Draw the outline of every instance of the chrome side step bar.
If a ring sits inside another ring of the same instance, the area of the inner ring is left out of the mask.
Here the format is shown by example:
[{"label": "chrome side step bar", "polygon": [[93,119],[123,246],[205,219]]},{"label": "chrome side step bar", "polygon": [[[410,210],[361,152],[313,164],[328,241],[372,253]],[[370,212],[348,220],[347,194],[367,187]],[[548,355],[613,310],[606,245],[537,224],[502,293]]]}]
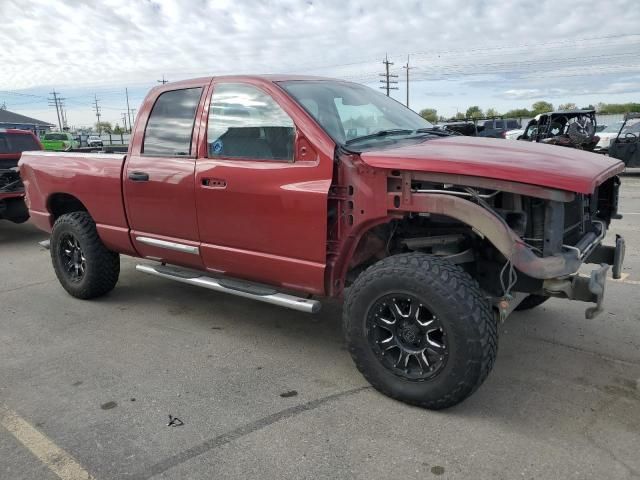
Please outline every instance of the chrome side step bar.
[{"label": "chrome side step bar", "polygon": [[317,313],[321,307],[321,303],[316,300],[302,298],[282,293],[270,287],[242,280],[209,277],[198,271],[160,265],[156,266],[139,264],[135,267],[137,271],[209,289],[284,307],[307,313]]}]

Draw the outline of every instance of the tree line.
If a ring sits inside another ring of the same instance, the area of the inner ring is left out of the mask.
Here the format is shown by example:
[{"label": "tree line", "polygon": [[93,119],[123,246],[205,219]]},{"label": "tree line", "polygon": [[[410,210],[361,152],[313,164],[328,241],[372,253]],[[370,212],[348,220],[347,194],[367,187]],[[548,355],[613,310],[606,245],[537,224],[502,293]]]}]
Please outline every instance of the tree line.
[{"label": "tree line", "polygon": [[[504,117],[509,118],[534,117],[539,114],[556,110],[553,104],[545,101],[539,101],[532,104],[531,108],[522,108],[514,109],[501,113],[496,108],[488,108],[485,112],[477,105],[468,107],[465,112],[459,112],[451,119]],[[598,103],[595,107],[591,105],[579,107],[574,103],[570,102],[558,105],[557,110],[595,109],[599,114],[621,114],[629,112],[640,112],[640,103],[630,103],[616,104]],[[433,123],[450,120],[442,116],[438,116],[437,109],[427,108],[419,112],[420,116]]]},{"label": "tree line", "polygon": [[118,134],[129,133],[117,123],[113,126],[110,122],[104,121],[96,122],[95,126],[95,130],[106,134]]}]

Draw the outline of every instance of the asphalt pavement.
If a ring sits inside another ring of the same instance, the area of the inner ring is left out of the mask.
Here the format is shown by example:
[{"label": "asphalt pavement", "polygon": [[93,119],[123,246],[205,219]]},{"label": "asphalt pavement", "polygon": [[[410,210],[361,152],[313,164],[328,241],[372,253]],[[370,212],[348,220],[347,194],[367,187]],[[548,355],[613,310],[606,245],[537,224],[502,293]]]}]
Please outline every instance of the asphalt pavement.
[{"label": "asphalt pavement", "polygon": [[[499,358],[490,377],[471,398],[441,413],[411,407],[385,397],[369,387],[354,366],[342,340],[339,302],[327,302],[315,317],[136,273],[137,260],[123,257],[120,283],[110,295],[95,301],[79,301],[66,294],[55,279],[48,252],[37,244],[47,236],[30,225],[0,224],[0,479],[230,479],[333,478],[614,479],[640,478],[640,176],[624,176],[620,208],[625,218],[613,222],[608,242],[619,232],[627,239],[627,257],[622,281],[608,281],[604,313],[592,320],[584,320],[586,304],[553,299],[531,311],[514,313],[500,328]],[[184,425],[168,427],[169,415],[178,418]]]}]

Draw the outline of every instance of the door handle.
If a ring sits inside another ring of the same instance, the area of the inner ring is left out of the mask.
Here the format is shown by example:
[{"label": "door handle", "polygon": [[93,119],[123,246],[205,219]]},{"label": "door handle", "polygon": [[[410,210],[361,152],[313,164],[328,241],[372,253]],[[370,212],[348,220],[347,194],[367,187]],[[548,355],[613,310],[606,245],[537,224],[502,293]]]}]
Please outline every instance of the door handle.
[{"label": "door handle", "polygon": [[225,189],[227,185],[227,184],[226,180],[222,179],[214,178],[202,178],[202,186],[206,188],[219,189]]},{"label": "door handle", "polygon": [[145,172],[136,172],[138,171],[129,173],[128,178],[133,181],[136,182],[144,182],[149,180],[149,174]]}]

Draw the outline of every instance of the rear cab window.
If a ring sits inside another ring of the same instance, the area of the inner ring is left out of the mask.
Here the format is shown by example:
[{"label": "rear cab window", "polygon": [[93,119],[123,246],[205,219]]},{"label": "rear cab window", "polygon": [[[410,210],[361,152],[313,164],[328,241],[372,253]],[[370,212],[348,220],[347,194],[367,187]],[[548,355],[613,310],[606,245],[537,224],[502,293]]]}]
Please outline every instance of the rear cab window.
[{"label": "rear cab window", "polygon": [[175,156],[192,156],[192,137],[196,113],[202,92],[202,87],[165,91],[157,98],[149,117],[144,135],[142,150],[142,155]]},{"label": "rear cab window", "polygon": [[222,83],[214,85],[209,111],[207,133],[207,150],[209,158],[226,158],[268,161],[293,161],[294,157],[295,127],[294,122],[269,94],[251,85],[238,83]]}]

